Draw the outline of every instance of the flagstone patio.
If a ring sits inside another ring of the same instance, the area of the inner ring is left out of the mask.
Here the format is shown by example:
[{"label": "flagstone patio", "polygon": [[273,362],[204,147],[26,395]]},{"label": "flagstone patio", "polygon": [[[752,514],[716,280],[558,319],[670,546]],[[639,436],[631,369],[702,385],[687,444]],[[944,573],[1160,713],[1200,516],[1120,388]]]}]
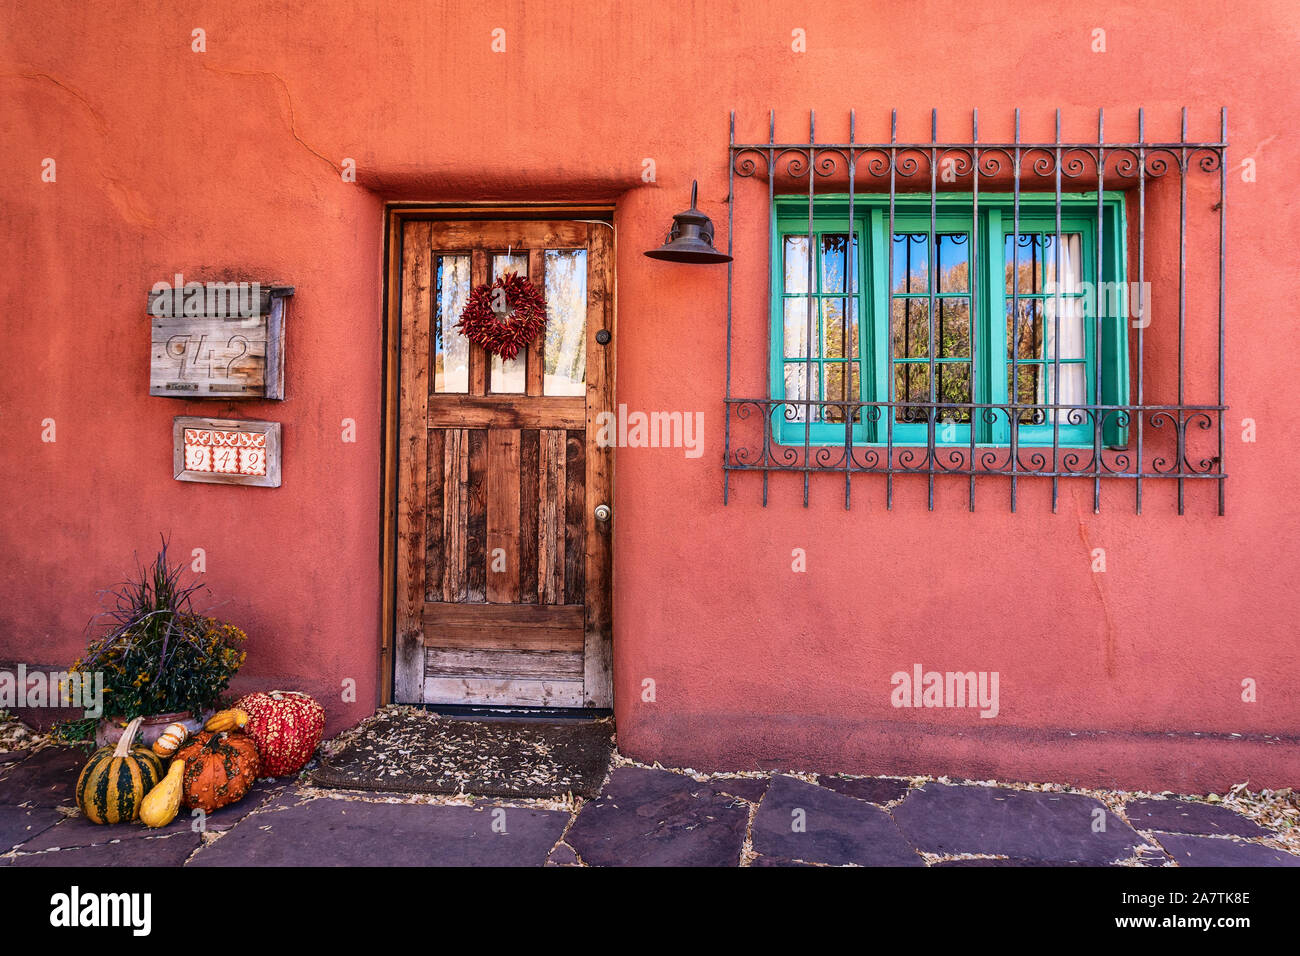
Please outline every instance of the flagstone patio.
[{"label": "flagstone patio", "polygon": [[1191,800],[944,780],[777,774],[706,775],[644,767],[619,757],[598,797],[591,800],[504,800],[492,798],[395,795],[316,789],[291,781],[261,781],[244,801],[210,815],[204,833],[195,833],[185,815],[164,830],[90,825],[74,808],[71,792],[85,755],[81,751],[51,746],[0,760],[0,866],[293,866],[297,865],[490,866],[783,866],[796,865],[929,866],[1300,866],[1295,834],[1266,827],[1226,806]]}]

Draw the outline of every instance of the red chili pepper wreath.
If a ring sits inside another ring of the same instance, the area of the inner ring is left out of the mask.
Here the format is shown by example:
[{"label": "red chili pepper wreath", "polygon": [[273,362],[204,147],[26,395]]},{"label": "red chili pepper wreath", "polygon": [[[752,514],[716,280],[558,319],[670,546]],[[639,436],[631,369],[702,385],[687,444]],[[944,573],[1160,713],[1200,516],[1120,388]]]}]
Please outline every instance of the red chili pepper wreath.
[{"label": "red chili pepper wreath", "polygon": [[[472,290],[457,327],[469,340],[481,346],[486,352],[499,355],[506,359],[512,359],[544,330],[547,318],[546,304],[543,295],[531,281],[513,272],[498,277],[493,284],[481,284]],[[492,309],[496,288],[503,291],[507,310],[503,315]]]}]

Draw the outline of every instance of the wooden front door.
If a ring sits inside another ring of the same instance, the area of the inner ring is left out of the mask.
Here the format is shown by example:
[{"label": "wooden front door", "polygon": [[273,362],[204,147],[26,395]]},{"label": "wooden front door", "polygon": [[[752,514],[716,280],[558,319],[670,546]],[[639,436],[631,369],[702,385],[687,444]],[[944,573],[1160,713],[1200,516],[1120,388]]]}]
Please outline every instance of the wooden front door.
[{"label": "wooden front door", "polygon": [[[611,707],[611,517],[598,516],[598,505],[613,506],[613,450],[596,444],[599,413],[613,410],[614,376],[612,228],[608,224],[570,221],[416,221],[403,224],[400,293],[401,339],[396,576],[395,697],[397,702],[564,707]],[[546,292],[548,327],[528,349],[511,362],[486,353],[454,329],[471,289],[513,269]]]}]

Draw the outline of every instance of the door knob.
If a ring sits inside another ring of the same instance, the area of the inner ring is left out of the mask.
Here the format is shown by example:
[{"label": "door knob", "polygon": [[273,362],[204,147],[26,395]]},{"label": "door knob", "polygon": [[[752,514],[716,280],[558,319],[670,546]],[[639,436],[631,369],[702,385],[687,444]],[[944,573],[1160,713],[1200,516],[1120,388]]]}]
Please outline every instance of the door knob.
[{"label": "door knob", "polygon": [[612,509],[606,504],[598,504],[594,510],[594,515],[597,520],[601,522],[609,521],[612,515]]}]

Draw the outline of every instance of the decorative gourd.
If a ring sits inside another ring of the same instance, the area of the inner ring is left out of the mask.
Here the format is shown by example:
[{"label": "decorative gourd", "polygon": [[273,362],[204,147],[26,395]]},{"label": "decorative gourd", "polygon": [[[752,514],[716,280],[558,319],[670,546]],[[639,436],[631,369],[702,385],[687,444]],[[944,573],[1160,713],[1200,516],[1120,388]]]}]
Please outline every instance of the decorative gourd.
[{"label": "decorative gourd", "polygon": [[267,776],[282,776],[299,772],[313,754],[323,735],[325,723],[325,709],[310,696],[301,692],[276,690],[249,694],[239,699],[234,706],[248,714],[249,718],[246,730],[256,742],[262,762],[262,773]]},{"label": "decorative gourd", "polygon": [[154,743],[152,748],[154,753],[161,758],[167,758],[173,755],[178,748],[183,744],[188,737],[189,733],[188,729],[181,723],[172,723],[167,726],[159,737]]},{"label": "decorative gourd", "polygon": [[244,728],[248,722],[250,716],[241,709],[228,709],[213,714],[204,725],[204,730],[211,732],[221,732]]},{"label": "decorative gourd", "polygon": [[130,748],[142,719],[138,717],[129,723],[115,746],[101,748],[92,755],[78,778],[75,793],[77,802],[86,818],[97,824],[131,822],[137,819],[141,803],[147,793],[157,785],[163,775],[162,763],[152,751],[144,748]]},{"label": "decorative gourd", "polygon": [[153,828],[165,827],[175,819],[179,811],[182,795],[185,764],[183,760],[174,760],[163,780],[146,795],[140,806],[139,819],[147,826]]},{"label": "decorative gourd", "polygon": [[182,801],[187,808],[199,808],[209,812],[240,800],[252,786],[258,775],[260,763],[255,742],[247,734],[236,732],[215,733],[204,731],[195,735],[176,754],[175,761],[184,762]]}]

